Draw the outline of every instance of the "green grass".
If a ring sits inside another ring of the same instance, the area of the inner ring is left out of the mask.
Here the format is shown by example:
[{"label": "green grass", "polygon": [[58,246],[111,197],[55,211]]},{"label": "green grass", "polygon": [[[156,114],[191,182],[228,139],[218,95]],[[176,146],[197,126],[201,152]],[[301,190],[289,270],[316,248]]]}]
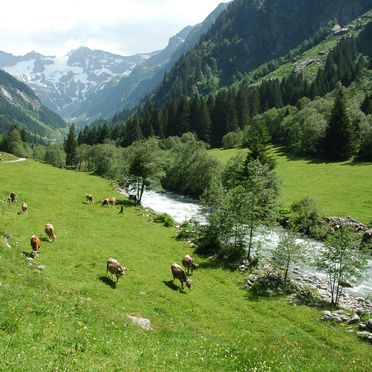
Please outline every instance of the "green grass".
[{"label": "green grass", "polygon": [[11,154],[3,152],[0,151],[0,162],[3,161],[16,160],[17,158],[17,157]]},{"label": "green grass", "polygon": [[[94,176],[55,168],[29,160],[21,163],[0,163],[0,193],[1,199],[14,190],[19,198],[17,205],[0,204],[0,229],[12,233],[11,248],[0,247],[0,370],[20,370],[117,371],[125,369],[132,371],[202,371],[235,371],[239,370],[274,371],[366,371],[372,369],[372,353],[369,345],[346,333],[344,327],[321,323],[319,310],[289,305],[286,298],[254,300],[250,298],[242,287],[242,276],[238,273],[210,267],[205,259],[198,258],[201,267],[193,274],[193,290],[182,293],[169,282],[171,278],[170,265],[192,251],[186,244],[175,240],[173,229],[151,222],[140,208],[125,204],[125,213],[121,215],[118,208],[103,208],[98,201],[115,194],[110,183]],[[30,252],[29,238],[33,233],[45,238],[43,227],[48,222],[55,224],[57,239],[53,244],[42,240],[41,256],[29,265],[22,252]],[[116,288],[105,278],[105,261],[110,256],[115,257],[129,269],[127,276],[123,277]],[[146,332],[137,328],[126,317],[131,314],[139,314],[150,319],[154,327],[154,331]],[[91,205],[85,204],[84,193],[94,194],[97,203]],[[29,204],[29,212],[25,215],[17,214],[23,200]],[[39,264],[45,265],[45,270],[41,272],[35,268]]]},{"label": "green grass", "polygon": [[[314,198],[326,216],[350,216],[364,223],[369,223],[372,219],[372,163],[356,163],[344,162],[334,163],[317,161],[313,159],[298,157],[286,154],[277,149],[273,149],[273,154],[276,160],[276,172],[280,178],[281,182],[281,202],[287,207],[292,203],[308,196]],[[224,164],[232,157],[239,153],[243,153],[247,150],[241,149],[232,149],[228,150],[211,150],[211,153],[216,157]]]}]

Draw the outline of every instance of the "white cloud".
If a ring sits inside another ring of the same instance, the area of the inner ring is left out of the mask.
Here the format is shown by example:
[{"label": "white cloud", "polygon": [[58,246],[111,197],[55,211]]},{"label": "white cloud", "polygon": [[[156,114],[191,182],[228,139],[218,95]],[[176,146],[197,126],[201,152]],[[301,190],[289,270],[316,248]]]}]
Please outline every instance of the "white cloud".
[{"label": "white cloud", "polygon": [[182,3],[178,0],[59,0],[55,1],[47,0],[13,0],[1,3],[0,22],[0,50],[17,54],[23,54],[32,50],[47,54],[64,55],[71,49],[83,45],[95,49],[101,49],[122,54],[130,54],[153,51],[165,47],[169,38],[186,26],[201,22],[218,4],[221,0],[188,0]]}]

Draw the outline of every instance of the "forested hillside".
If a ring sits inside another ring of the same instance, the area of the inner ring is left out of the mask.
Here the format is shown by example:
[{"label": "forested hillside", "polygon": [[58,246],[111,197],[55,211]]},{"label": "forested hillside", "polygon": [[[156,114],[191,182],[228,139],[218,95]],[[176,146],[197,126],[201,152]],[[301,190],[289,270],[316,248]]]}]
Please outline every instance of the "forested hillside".
[{"label": "forested hillside", "polygon": [[322,1],[297,0],[288,2],[287,0],[267,0],[263,1],[249,0],[235,0],[219,18],[197,47],[183,57],[166,77],[152,99],[158,104],[164,104],[168,99],[191,95],[196,93],[205,94],[217,88],[228,85],[241,78],[248,72],[271,59],[282,56],[305,40],[309,39],[317,33],[321,27],[326,26],[330,21],[345,24],[371,8],[372,4],[371,0],[342,1],[338,0]]},{"label": "forested hillside", "polygon": [[16,125],[27,133],[31,142],[38,142],[46,140],[57,140],[60,136],[59,129],[66,127],[66,123],[56,114],[41,104],[40,100],[36,96],[32,89],[9,74],[0,69],[0,133],[7,133],[12,126]]}]

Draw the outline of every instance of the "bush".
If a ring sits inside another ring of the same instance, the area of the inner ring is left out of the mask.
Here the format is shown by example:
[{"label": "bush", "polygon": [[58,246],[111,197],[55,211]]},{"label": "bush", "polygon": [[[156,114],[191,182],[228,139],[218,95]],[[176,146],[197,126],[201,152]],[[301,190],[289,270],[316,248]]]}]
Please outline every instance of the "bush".
[{"label": "bush", "polygon": [[222,147],[225,149],[229,149],[242,146],[243,139],[243,135],[242,131],[237,131],[235,132],[230,132],[223,136],[222,141]]},{"label": "bush", "polygon": [[177,232],[177,234],[176,238],[179,240],[189,240],[193,238],[194,238],[196,232],[195,230],[195,226],[189,221],[185,221],[185,222],[181,224]]},{"label": "bush", "polygon": [[322,230],[322,226],[324,223],[321,213],[314,199],[309,197],[305,197],[299,201],[292,204],[291,209],[290,225],[292,229],[301,233],[314,237],[319,235]]},{"label": "bush", "polygon": [[166,213],[162,213],[164,214],[158,214],[154,216],[153,221],[157,223],[163,223],[165,227],[172,227],[176,224],[175,223],[171,216],[170,216]]}]

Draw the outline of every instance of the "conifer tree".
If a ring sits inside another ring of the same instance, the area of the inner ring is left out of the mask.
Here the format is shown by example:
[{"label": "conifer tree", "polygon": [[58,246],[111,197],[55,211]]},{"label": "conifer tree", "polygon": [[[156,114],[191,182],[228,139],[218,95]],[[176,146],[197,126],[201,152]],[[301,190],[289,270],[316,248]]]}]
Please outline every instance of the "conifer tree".
[{"label": "conifer tree", "polygon": [[78,144],[76,132],[74,124],[73,123],[70,127],[68,135],[64,145],[64,149],[66,153],[66,166],[70,166],[71,167],[75,165],[76,164],[76,160]]},{"label": "conifer tree", "polygon": [[346,105],[346,101],[342,87],[340,86],[336,92],[336,97],[334,105],[332,109],[331,115],[326,132],[323,144],[323,148],[326,158],[330,160],[341,161],[346,160],[356,153],[357,141],[357,131],[354,127],[348,115]]}]

